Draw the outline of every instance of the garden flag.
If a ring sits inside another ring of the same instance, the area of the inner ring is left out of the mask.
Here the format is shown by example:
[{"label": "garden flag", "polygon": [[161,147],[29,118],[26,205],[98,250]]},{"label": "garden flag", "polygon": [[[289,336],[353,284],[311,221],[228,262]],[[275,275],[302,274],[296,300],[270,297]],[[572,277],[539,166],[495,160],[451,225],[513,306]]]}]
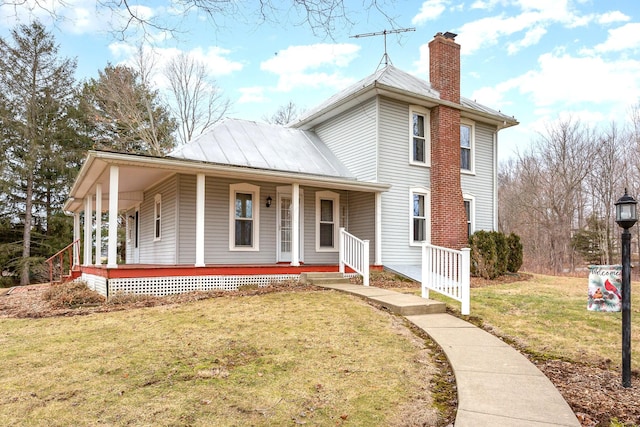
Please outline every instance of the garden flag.
[{"label": "garden flag", "polygon": [[587,308],[591,311],[618,312],[621,311],[621,307],[622,265],[591,265],[589,269],[588,301]]}]

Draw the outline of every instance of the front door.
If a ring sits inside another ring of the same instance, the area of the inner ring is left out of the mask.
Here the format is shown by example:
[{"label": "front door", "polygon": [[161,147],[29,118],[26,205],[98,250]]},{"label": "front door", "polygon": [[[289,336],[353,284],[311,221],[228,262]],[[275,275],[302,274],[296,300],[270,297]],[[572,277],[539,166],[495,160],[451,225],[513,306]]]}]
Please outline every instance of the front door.
[{"label": "front door", "polygon": [[[277,193],[277,252],[278,262],[291,262],[292,238],[292,218],[293,208],[291,192],[291,187],[279,187]],[[300,190],[300,203],[299,226],[300,230],[299,237],[299,258],[302,262],[303,248],[302,244],[303,240],[303,199],[302,190]]]}]

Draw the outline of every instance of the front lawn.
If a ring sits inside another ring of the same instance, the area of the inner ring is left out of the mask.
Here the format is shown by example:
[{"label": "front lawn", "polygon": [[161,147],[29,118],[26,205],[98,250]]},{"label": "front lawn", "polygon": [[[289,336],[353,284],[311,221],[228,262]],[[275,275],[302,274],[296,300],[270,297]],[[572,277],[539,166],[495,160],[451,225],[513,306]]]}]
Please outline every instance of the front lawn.
[{"label": "front lawn", "polygon": [[187,303],[77,316],[0,320],[0,425],[68,426],[91,425],[323,425],[365,426],[382,425],[443,424],[431,402],[430,381],[435,369],[425,342],[409,332],[400,319],[375,309],[357,298],[329,291],[275,293],[256,296],[227,296]]}]

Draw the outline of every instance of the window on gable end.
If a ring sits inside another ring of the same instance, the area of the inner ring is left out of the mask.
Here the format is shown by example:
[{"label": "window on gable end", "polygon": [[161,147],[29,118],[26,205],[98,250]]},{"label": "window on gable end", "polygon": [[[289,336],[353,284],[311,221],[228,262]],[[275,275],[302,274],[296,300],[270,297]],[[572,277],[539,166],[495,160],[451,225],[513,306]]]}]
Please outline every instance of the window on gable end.
[{"label": "window on gable end", "polygon": [[475,129],[475,124],[471,121],[465,120],[461,120],[460,131],[460,150],[461,148],[460,167],[462,172],[474,173]]},{"label": "window on gable end", "polygon": [[229,206],[230,211],[229,238],[229,250],[235,250],[255,251],[259,250],[259,205],[260,195],[258,185],[244,184],[231,184]]},{"label": "window on gable end", "polygon": [[430,163],[430,139],[429,135],[430,131],[430,124],[428,111],[414,107],[410,108],[410,163],[420,165],[428,166]]}]

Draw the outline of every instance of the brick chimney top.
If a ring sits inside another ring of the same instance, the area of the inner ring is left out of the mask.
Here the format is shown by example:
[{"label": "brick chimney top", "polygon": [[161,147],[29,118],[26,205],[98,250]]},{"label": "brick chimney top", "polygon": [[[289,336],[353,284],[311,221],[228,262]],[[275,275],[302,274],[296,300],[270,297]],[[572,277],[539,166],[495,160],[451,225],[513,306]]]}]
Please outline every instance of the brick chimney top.
[{"label": "brick chimney top", "polygon": [[432,87],[440,93],[441,99],[456,103],[460,103],[460,45],[455,42],[456,34],[449,32],[442,33],[438,32],[429,44],[430,58],[430,82]]}]

